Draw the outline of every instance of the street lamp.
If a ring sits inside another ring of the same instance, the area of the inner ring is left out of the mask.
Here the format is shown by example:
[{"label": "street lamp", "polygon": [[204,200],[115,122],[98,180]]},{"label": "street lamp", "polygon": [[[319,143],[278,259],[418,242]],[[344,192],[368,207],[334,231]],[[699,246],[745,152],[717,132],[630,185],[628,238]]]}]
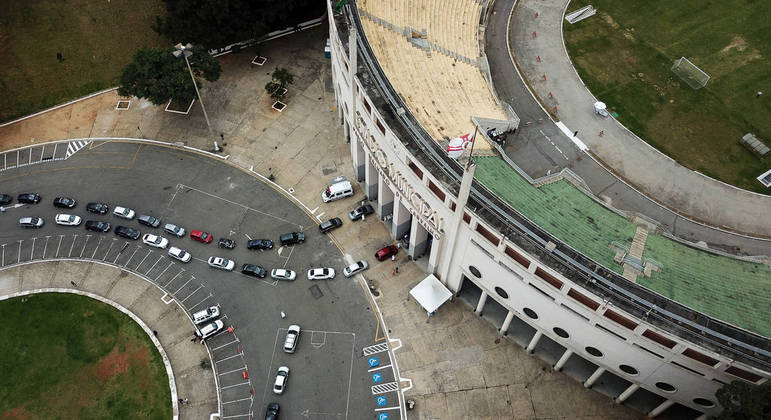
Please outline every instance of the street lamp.
[{"label": "street lamp", "polygon": [[178,58],[182,56],[185,60],[188,69],[190,73],[197,96],[201,105],[208,129],[214,145],[214,151],[219,152],[220,150],[215,137],[214,137],[210,122],[198,89],[188,58],[193,54],[192,50],[192,46],[189,42],[185,45],[178,43],[175,47],[175,51],[173,51],[173,55]]}]

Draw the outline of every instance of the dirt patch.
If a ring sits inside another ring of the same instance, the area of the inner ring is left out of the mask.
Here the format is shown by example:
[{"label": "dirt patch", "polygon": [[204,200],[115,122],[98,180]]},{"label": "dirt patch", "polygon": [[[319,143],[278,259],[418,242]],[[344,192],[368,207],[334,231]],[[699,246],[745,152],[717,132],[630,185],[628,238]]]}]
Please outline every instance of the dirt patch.
[{"label": "dirt patch", "polygon": [[25,413],[23,408],[17,407],[3,412],[0,416],[1,419],[25,419],[30,417]]},{"label": "dirt patch", "polygon": [[616,22],[614,20],[611,16],[606,13],[600,13],[601,18],[612,27],[615,29],[619,29],[620,25]]},{"label": "dirt patch", "polygon": [[735,49],[740,52],[745,50],[747,47],[747,41],[743,38],[739,36],[734,36],[729,44],[720,51],[723,54],[727,53],[730,49]]},{"label": "dirt patch", "polygon": [[100,360],[95,367],[95,371],[98,377],[101,381],[106,382],[118,375],[128,370],[129,364],[129,360],[132,355],[128,352],[118,352],[115,348],[110,353]]}]

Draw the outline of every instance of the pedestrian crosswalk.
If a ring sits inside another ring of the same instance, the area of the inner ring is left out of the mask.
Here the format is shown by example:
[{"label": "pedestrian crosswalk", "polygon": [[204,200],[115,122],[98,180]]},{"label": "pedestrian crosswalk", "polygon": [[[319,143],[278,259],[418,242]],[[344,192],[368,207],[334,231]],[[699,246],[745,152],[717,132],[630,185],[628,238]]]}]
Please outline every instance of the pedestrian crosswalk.
[{"label": "pedestrian crosswalk", "polygon": [[65,154],[65,159],[69,158],[72,155],[90,143],[90,140],[78,140],[74,141],[70,141],[68,144],[66,155]]}]

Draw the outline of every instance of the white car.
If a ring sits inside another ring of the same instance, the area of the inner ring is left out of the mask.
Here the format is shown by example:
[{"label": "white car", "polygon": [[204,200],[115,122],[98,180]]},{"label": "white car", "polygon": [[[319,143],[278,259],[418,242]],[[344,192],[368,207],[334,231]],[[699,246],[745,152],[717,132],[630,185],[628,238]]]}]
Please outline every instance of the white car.
[{"label": "white car", "polygon": [[181,227],[174,224],[168,223],[163,226],[163,230],[168,233],[178,237],[183,237],[185,234],[185,229]]},{"label": "white car", "polygon": [[210,267],[231,271],[235,268],[235,261],[220,257],[213,256],[208,259],[208,263]]},{"label": "white car", "polygon": [[365,260],[361,260],[349,266],[344,268],[343,272],[345,277],[351,277],[358,273],[368,269],[368,264]]},{"label": "white car", "polygon": [[287,331],[283,348],[286,353],[294,353],[298,342],[301,329],[299,325],[290,325]]},{"label": "white car", "polygon": [[194,323],[198,325],[208,321],[216,318],[220,316],[220,308],[217,306],[212,306],[197,312],[193,314]]},{"label": "white car", "polygon": [[66,226],[79,226],[82,220],[80,216],[67,214],[57,214],[55,217],[56,224]]},{"label": "white car", "polygon": [[308,280],[326,280],[334,278],[336,274],[334,268],[313,268],[307,271],[307,276]]},{"label": "white car", "polygon": [[280,395],[285,391],[288,380],[289,372],[289,368],[286,366],[282,366],[278,368],[276,379],[274,383],[273,392]]},{"label": "white car", "polygon": [[224,328],[224,324],[222,320],[217,320],[203,326],[202,328],[196,330],[196,335],[202,339],[206,339]]},{"label": "white car", "polygon": [[278,280],[283,280],[292,281],[296,279],[296,274],[293,270],[279,269],[278,268],[271,270],[271,278]]},{"label": "white car", "polygon": [[173,246],[168,249],[168,255],[182,262],[187,263],[191,260],[192,257],[190,253],[182,249]]},{"label": "white car", "polygon": [[127,208],[120,206],[116,206],[113,211],[113,215],[125,219],[133,219],[135,215],[135,211],[129,208]]},{"label": "white car", "polygon": [[147,245],[158,248],[165,249],[169,242],[168,239],[156,235],[150,234],[146,234],[142,237],[142,241]]},{"label": "white car", "polygon": [[20,226],[27,228],[39,228],[43,226],[45,221],[41,218],[37,217],[24,217],[19,219],[19,222]]}]

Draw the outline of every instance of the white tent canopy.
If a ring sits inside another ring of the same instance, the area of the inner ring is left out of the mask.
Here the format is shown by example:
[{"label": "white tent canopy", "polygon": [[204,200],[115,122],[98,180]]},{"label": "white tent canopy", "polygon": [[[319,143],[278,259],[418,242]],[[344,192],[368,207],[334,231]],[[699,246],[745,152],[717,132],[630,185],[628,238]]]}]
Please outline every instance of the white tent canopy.
[{"label": "white tent canopy", "polygon": [[452,297],[452,293],[433,275],[430,275],[410,290],[410,294],[427,312],[429,316],[444,303]]}]

